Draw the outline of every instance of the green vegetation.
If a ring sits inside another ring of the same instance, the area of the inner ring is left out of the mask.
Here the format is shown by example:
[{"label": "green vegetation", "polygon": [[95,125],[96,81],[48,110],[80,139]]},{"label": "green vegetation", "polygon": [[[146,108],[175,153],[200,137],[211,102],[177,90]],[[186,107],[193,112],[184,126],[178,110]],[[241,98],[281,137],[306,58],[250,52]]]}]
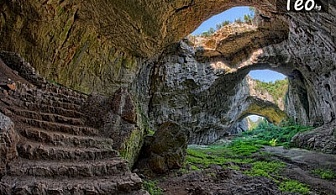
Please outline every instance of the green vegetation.
[{"label": "green vegetation", "polygon": [[149,192],[149,194],[154,195],[162,195],[163,193],[162,189],[158,187],[157,186],[157,182],[153,181],[143,181],[143,186],[145,190]]},{"label": "green vegetation", "polygon": [[[243,16],[243,20],[242,18],[238,18],[234,20],[234,23],[241,24],[243,23],[252,24],[253,18],[254,20],[255,12],[256,12],[255,8],[251,7],[249,7],[249,9],[250,13]],[[218,24],[216,24],[216,31],[214,28],[210,28],[209,30],[202,33],[201,36],[206,37],[210,36],[216,32],[218,30],[225,26],[229,25],[231,22],[227,20],[224,21]]]},{"label": "green vegetation", "polygon": [[[305,185],[297,181],[286,178],[281,175],[281,171],[286,167],[285,163],[271,159],[269,154],[264,152],[260,152],[260,149],[264,146],[289,146],[290,140],[296,133],[306,131],[312,129],[309,127],[302,127],[290,121],[283,122],[281,126],[276,126],[267,122],[266,120],[262,120],[260,124],[258,125],[254,129],[244,133],[227,144],[223,144],[206,146],[192,146],[187,149],[186,163],[190,170],[200,170],[211,167],[209,165],[217,165],[237,171],[243,171],[243,173],[252,177],[259,176],[268,178],[274,181],[278,185],[280,190],[284,192],[289,192],[302,194],[306,194],[309,192],[309,188]],[[183,172],[187,171],[185,168]]]},{"label": "green vegetation", "polygon": [[283,79],[285,80],[278,80],[274,82],[265,82],[257,80],[256,81],[256,90],[258,90],[262,92],[267,92],[271,95],[272,95],[275,100],[284,99],[287,93],[288,89],[288,79]]},{"label": "green vegetation", "polygon": [[230,23],[230,21],[226,20],[221,23],[217,24],[216,25],[216,30],[218,30],[225,26],[229,25]]},{"label": "green vegetation", "polygon": [[245,174],[252,176],[261,176],[266,177],[272,179],[278,176],[280,171],[284,168],[285,168],[285,164],[281,162],[270,162],[262,161],[258,161],[251,164],[253,165],[251,170],[245,171]]},{"label": "green vegetation", "polygon": [[304,194],[309,194],[309,190],[310,191],[307,185],[301,183],[295,180],[288,180],[281,183],[279,189],[284,192],[298,193],[301,194],[306,195]]},{"label": "green vegetation", "polygon": [[336,179],[336,174],[333,170],[329,169],[316,169],[312,171],[313,174],[318,175],[321,179],[332,180],[332,179]]},{"label": "green vegetation", "polygon": [[250,24],[252,24],[253,19],[251,15],[246,15],[248,14],[244,15],[244,22]]},{"label": "green vegetation", "polygon": [[253,129],[243,133],[242,138],[249,141],[253,143],[274,146],[282,146],[289,147],[292,137],[298,133],[307,131],[312,129],[312,127],[300,126],[291,121],[285,121],[279,126],[274,125],[270,123],[265,119],[263,119],[257,126],[257,127]]}]

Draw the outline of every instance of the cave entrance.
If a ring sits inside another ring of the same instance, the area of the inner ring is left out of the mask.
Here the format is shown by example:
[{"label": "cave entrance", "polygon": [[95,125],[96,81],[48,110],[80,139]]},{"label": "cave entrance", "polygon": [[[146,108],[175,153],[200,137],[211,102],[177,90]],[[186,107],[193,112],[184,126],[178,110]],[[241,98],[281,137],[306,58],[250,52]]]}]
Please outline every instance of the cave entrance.
[{"label": "cave entrance", "polygon": [[265,117],[257,115],[252,115],[248,116],[244,119],[247,120],[248,124],[248,129],[247,127],[246,131],[255,129],[259,124],[266,120],[267,122],[267,119]]},{"label": "cave entrance", "polygon": [[245,6],[237,6],[239,7],[234,7],[227,10],[219,14],[213,16],[207,20],[202,23],[195,31],[191,33],[191,35],[196,36],[209,36],[213,34],[222,27],[232,23],[247,23],[251,24],[253,23],[253,19],[255,15],[255,10],[257,10],[253,7]]}]

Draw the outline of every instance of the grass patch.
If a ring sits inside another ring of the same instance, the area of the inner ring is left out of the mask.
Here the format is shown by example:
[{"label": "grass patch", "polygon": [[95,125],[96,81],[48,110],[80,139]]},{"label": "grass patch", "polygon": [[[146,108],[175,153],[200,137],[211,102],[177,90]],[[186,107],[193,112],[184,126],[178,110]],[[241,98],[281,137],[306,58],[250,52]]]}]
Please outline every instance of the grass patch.
[{"label": "grass patch", "polygon": [[145,190],[149,192],[150,195],[162,195],[163,193],[162,189],[158,187],[157,186],[157,182],[148,180],[149,181],[143,181],[143,186]]},{"label": "grass patch", "polygon": [[336,179],[336,174],[333,170],[329,169],[316,169],[312,171],[312,173],[318,176],[322,179],[330,180],[335,179]]},{"label": "grass patch", "polygon": [[281,162],[270,162],[262,161],[259,161],[252,163],[252,169],[244,172],[246,174],[250,176],[261,176],[273,179],[278,176],[279,172],[284,168],[285,168],[285,164]]},{"label": "grass patch", "polygon": [[310,191],[308,186],[295,180],[289,180],[282,182],[279,187],[279,189],[283,192],[297,193],[302,194],[304,195],[309,194]]},{"label": "grass patch", "polygon": [[[238,147],[238,145],[233,146],[235,147],[227,146],[213,145],[206,148],[188,148],[187,151],[186,161],[191,167],[195,166],[199,168],[206,168],[213,164],[222,166],[223,165],[231,162],[243,164],[252,162],[252,158],[243,157],[242,154],[250,154],[252,150],[250,148],[246,149],[249,151],[245,151],[244,152],[243,147]],[[239,150],[241,152],[238,154],[234,153]],[[256,151],[255,147],[252,151]]]}]

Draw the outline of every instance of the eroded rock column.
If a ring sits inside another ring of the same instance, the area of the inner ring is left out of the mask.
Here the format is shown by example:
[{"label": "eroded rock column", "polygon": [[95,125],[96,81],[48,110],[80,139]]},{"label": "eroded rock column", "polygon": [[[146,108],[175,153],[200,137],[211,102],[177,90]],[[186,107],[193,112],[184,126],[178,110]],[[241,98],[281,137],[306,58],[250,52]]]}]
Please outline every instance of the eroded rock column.
[{"label": "eroded rock column", "polygon": [[14,124],[9,117],[6,116],[0,112],[0,159],[1,157],[0,164],[0,176],[2,176],[6,171],[6,166],[11,160],[15,159],[18,155],[16,147],[19,140],[19,137],[14,128]]}]

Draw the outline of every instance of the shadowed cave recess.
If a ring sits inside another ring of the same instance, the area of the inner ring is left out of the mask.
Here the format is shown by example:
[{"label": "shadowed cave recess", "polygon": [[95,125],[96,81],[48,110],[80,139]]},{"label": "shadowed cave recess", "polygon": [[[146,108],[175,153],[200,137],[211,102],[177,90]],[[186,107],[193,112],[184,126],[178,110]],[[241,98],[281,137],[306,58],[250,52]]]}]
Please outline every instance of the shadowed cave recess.
[{"label": "shadowed cave recess", "polygon": [[[0,1],[0,99],[0,194],[46,194],[54,192],[58,194],[147,194],[142,185],[142,180],[137,173],[152,173],[161,174],[183,167],[188,144],[206,145],[214,143],[224,137],[238,133],[237,128],[246,117],[253,114],[262,116],[275,125],[291,119],[297,124],[314,127],[313,131],[297,134],[292,141],[293,146],[336,155],[336,25],[336,4],[330,1],[326,12],[287,12],[278,10],[279,6],[287,6],[274,0],[203,1],[199,0],[181,1],[121,1],[117,0],[85,1],[32,1],[16,0],[12,1]],[[208,37],[194,37],[189,35],[205,20],[234,6],[252,6],[258,11],[252,23],[234,23],[224,26]],[[248,75],[250,71],[267,69],[286,75],[288,82],[288,90],[281,102],[271,95],[256,89],[256,81]]]}]

